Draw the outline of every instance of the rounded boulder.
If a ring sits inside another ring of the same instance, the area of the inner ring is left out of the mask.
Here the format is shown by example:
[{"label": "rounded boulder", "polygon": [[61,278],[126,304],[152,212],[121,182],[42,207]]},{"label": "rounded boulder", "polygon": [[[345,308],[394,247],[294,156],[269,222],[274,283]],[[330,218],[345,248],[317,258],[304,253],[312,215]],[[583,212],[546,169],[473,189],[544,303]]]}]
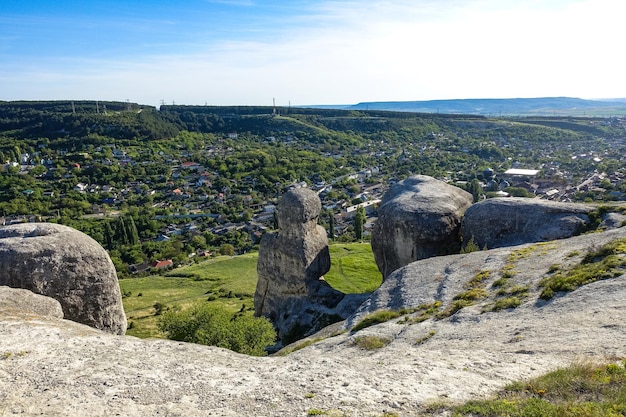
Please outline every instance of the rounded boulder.
[{"label": "rounded boulder", "polygon": [[378,219],[373,228],[371,244],[378,267],[385,278],[394,271],[414,261],[440,255],[444,255],[457,252],[460,248],[460,239],[459,234],[462,217],[466,209],[472,205],[473,199],[471,194],[461,189],[434,178],[422,175],[415,175],[397,183],[385,194],[378,210]]},{"label": "rounded boulder", "polygon": [[0,227],[0,285],[16,288],[22,288],[57,300],[61,305],[65,318],[114,334],[125,334],[127,324],[115,268],[108,254],[100,244],[85,234],[69,227],[50,223],[27,223]]}]

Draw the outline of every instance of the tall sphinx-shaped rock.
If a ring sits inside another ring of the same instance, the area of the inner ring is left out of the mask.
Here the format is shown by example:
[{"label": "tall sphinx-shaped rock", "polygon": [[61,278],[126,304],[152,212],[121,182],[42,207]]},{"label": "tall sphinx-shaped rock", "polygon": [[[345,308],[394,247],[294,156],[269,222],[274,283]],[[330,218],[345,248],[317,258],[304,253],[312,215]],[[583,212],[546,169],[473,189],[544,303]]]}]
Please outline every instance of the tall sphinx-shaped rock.
[{"label": "tall sphinx-shaped rock", "polygon": [[372,234],[372,247],[378,267],[384,279],[394,271],[414,261],[440,255],[457,253],[460,248],[460,238],[459,233],[462,217],[465,211],[474,201],[471,194],[459,188],[427,176],[417,175],[408,178],[396,184],[386,193],[378,210],[378,219],[374,226]]},{"label": "tall sphinx-shaped rock", "polygon": [[254,301],[256,315],[268,317],[273,323],[278,332],[279,339],[285,344],[312,333],[333,322],[345,318],[335,309],[345,295],[333,289],[321,278],[330,268],[330,260],[326,230],[316,223],[321,210],[321,203],[317,194],[305,187],[287,192],[279,202],[277,209],[278,232],[265,235],[261,240],[257,267],[258,279]]},{"label": "tall sphinx-shaped rock", "polygon": [[60,303],[65,318],[114,334],[125,334],[127,323],[123,308],[121,294],[114,266],[108,254],[100,244],[85,234],[69,227],[50,223],[29,223],[0,227],[0,285],[28,290],[55,299]]}]

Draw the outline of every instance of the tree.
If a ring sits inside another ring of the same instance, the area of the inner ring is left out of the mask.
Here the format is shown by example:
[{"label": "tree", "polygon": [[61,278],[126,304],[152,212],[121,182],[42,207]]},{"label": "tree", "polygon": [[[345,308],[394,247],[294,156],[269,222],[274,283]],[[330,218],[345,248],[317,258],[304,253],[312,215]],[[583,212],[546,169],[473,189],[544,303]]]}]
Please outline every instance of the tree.
[{"label": "tree", "polygon": [[139,243],[139,237],[137,228],[133,219],[133,217],[129,216],[126,222],[127,233],[126,233],[128,240],[128,244],[133,245],[135,245]]},{"label": "tree", "polygon": [[365,211],[363,207],[364,206],[359,206],[356,211],[356,213],[354,219],[354,227],[355,235],[356,239],[360,241],[362,239],[363,235],[363,231],[364,225],[366,218]]},{"label": "tree", "polygon": [[235,252],[234,250],[234,246],[231,244],[223,244],[220,246],[219,253],[222,255],[230,256],[234,256]]},{"label": "tree", "polygon": [[522,187],[508,187],[503,190],[511,195],[511,196],[516,197],[523,197],[530,198],[534,197],[534,194],[526,189]]},{"label": "tree", "polygon": [[334,240],[335,236],[334,223],[334,216],[332,211],[330,212],[329,213],[329,238],[332,240]]},{"label": "tree", "polygon": [[475,203],[479,200],[481,192],[482,192],[482,188],[479,181],[475,178],[467,184],[467,191],[472,194]]},{"label": "tree", "polygon": [[104,228],[104,245],[108,250],[112,250],[114,246],[114,244],[115,238],[113,229],[111,226],[111,222],[106,222]]},{"label": "tree", "polygon": [[34,175],[32,176],[38,177],[42,175],[47,171],[44,165],[37,165],[36,166],[32,168],[29,172],[29,174]]},{"label": "tree", "polygon": [[129,239],[128,235],[128,231],[126,227],[125,222],[123,217],[119,217],[117,224],[116,231],[116,236],[118,243],[124,245],[128,244]]},{"label": "tree", "polygon": [[265,347],[274,343],[276,336],[276,332],[267,318],[256,318],[238,313],[234,315],[221,308],[205,304],[198,304],[187,310],[169,310],[164,313],[158,323],[159,329],[167,334],[168,339],[221,347],[241,353],[257,356],[262,356],[266,354]]}]

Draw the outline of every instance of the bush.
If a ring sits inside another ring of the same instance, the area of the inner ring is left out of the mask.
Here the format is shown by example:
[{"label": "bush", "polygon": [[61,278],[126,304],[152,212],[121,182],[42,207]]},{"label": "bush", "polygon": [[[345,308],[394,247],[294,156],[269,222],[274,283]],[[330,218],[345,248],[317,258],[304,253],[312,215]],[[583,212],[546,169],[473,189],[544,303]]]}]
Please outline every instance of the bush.
[{"label": "bush", "polygon": [[274,343],[276,337],[276,333],[271,323],[266,318],[257,318],[246,315],[234,315],[224,309],[204,304],[198,304],[190,309],[180,311],[170,310],[163,314],[158,324],[159,329],[165,333],[169,339],[187,342],[221,347],[241,353],[257,356],[266,355],[265,347]]},{"label": "bush", "polygon": [[533,193],[524,188],[520,187],[506,187],[504,191],[508,193],[513,197],[520,197],[531,198],[535,196]]},{"label": "bush", "polygon": [[230,244],[224,244],[220,246],[219,251],[220,255],[232,256],[236,255],[235,254],[234,246]]},{"label": "bush", "polygon": [[480,250],[479,246],[475,243],[473,235],[465,246],[461,249],[460,253],[462,254],[480,251]]}]

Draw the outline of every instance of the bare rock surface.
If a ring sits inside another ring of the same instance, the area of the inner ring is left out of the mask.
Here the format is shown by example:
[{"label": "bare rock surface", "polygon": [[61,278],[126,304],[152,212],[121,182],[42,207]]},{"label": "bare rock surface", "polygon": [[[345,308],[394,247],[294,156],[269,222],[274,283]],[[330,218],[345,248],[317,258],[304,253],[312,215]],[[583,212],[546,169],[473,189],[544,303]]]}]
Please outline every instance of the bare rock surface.
[{"label": "bare rock surface", "polygon": [[28,223],[0,227],[0,285],[16,288],[21,288],[56,299],[61,305],[65,318],[116,334],[125,334],[127,323],[123,308],[120,290],[114,266],[108,254],[100,244],[85,234],[66,226],[48,223]]},{"label": "bare rock surface", "polygon": [[372,247],[378,267],[385,279],[394,271],[416,260],[457,252],[459,248],[459,232],[463,214],[473,201],[472,195],[459,188],[428,176],[415,175],[397,183],[385,194],[378,210],[379,217],[372,230]]},{"label": "bare rock surface", "polygon": [[[554,263],[565,269],[580,262],[585,253],[615,239],[626,238],[626,230],[622,228],[563,240],[421,260],[391,275],[358,314],[344,324],[348,328],[367,313],[380,308],[413,307],[440,300],[444,311],[460,291],[482,271],[488,271],[484,283],[488,296],[446,318],[410,324],[399,318],[354,332],[326,332],[327,338],[285,356],[253,358],[216,348],[163,340],[146,340],[108,334],[73,322],[45,317],[0,316],[0,408],[3,416],[61,415],[66,416],[306,416],[311,409],[322,410],[332,415],[379,416],[388,411],[402,417],[421,415],[424,405],[436,401],[461,401],[492,396],[509,382],[535,376],[579,360],[612,361],[626,356],[626,275],[592,283],[548,301],[537,300],[537,284]],[[509,278],[511,286],[526,285],[529,291],[518,308],[487,312],[496,298],[492,284],[510,263],[516,272]],[[364,351],[354,343],[361,336],[385,337],[389,342],[384,348]]]},{"label": "bare rock surface", "polygon": [[473,237],[475,243],[480,247],[496,248],[534,242],[547,241],[572,237],[590,224],[589,214],[598,209],[592,206],[578,203],[566,203],[537,199],[507,197],[488,199],[477,203],[468,208],[462,222],[461,233],[465,242],[469,241]]},{"label": "bare rock surface", "polygon": [[603,216],[602,221],[599,228],[604,230],[618,228],[626,225],[626,215],[619,213],[608,213]]},{"label": "bare rock surface", "polygon": [[28,290],[22,289],[15,289],[4,286],[0,286],[0,315],[4,316],[13,315],[24,315],[47,316],[59,319],[63,319],[63,312],[59,302],[51,298],[36,294]]},{"label": "bare rock surface", "polygon": [[[330,270],[330,258],[326,230],[316,223],[321,210],[321,203],[317,193],[306,188],[300,188],[287,192],[281,199],[277,208],[278,232],[264,235],[260,244],[257,267],[258,279],[254,300],[256,315],[268,317],[277,329],[279,338],[286,343],[316,331],[329,324],[347,317],[339,315],[344,309],[335,309],[344,298],[344,294],[333,289],[321,277]],[[349,313],[353,313],[357,303]]]}]

